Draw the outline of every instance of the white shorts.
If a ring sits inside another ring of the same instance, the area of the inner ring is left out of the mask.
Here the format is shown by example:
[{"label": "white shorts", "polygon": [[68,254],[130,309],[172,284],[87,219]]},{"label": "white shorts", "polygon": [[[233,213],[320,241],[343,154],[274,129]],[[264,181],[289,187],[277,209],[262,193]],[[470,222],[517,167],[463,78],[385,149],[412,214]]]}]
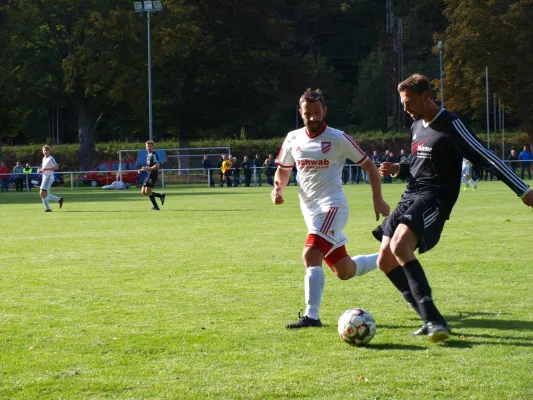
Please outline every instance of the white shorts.
[{"label": "white shorts", "polygon": [[50,191],[51,188],[54,181],[54,176],[53,174],[51,175],[43,175],[40,187],[40,189],[46,191]]},{"label": "white shorts", "polygon": [[349,216],[349,212],[348,208],[342,208],[332,207],[328,210],[311,216],[307,215],[304,217],[308,230],[308,234],[314,234],[320,236],[333,245],[331,251],[349,242],[343,232],[343,230],[347,223]]},{"label": "white shorts", "polygon": [[469,166],[467,167],[463,167],[462,170],[462,175],[464,176],[468,176],[466,175],[470,176],[472,175],[471,172],[471,167]]}]

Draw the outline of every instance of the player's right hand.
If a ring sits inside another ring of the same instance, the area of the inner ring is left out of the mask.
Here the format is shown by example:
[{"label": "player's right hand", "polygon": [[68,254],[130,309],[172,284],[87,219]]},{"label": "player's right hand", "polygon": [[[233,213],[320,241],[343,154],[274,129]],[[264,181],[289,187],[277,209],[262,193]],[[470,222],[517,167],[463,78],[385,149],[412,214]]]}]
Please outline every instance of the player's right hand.
[{"label": "player's right hand", "polygon": [[274,187],[274,188],[271,193],[271,199],[274,204],[279,205],[284,203],[284,200],[280,192],[280,190],[278,187]]},{"label": "player's right hand", "polygon": [[399,171],[399,164],[388,162],[382,162],[378,170],[379,174],[382,176],[388,176],[393,174],[397,174]]}]

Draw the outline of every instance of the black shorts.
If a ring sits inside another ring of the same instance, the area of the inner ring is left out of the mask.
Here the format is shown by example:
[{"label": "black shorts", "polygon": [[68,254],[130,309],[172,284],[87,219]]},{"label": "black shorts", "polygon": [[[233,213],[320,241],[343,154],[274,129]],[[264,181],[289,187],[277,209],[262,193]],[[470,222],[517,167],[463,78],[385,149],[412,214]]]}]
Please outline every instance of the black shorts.
[{"label": "black shorts", "polygon": [[390,216],[385,219],[381,225],[372,231],[375,238],[381,242],[383,235],[392,238],[397,227],[401,223],[406,225],[417,234],[419,240],[417,246],[420,254],[432,249],[439,241],[443,229],[449,213],[444,210],[438,198],[418,197],[411,197],[407,198],[402,198]]},{"label": "black shorts", "polygon": [[155,177],[150,174],[148,174],[144,180],[143,185],[143,187],[146,187],[153,188],[157,182],[157,174]]}]

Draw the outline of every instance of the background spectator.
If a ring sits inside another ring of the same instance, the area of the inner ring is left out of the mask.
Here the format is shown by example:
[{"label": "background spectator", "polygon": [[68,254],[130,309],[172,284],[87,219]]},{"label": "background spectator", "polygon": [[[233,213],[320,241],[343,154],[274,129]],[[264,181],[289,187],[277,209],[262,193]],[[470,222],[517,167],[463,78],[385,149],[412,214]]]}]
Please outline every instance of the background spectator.
[{"label": "background spectator", "polygon": [[509,155],[508,156],[509,163],[508,164],[509,166],[513,171],[516,175],[516,171],[520,163],[518,161],[518,156],[515,149],[512,149]]},{"label": "background spectator", "polygon": [[249,162],[248,156],[244,156],[243,162],[241,164],[242,170],[243,168],[244,177],[245,187],[250,187],[252,175],[252,164],[250,160]]},{"label": "background spectator", "polygon": [[26,188],[27,191],[31,191],[31,185],[32,187],[31,179],[31,175],[32,171],[31,167],[29,163],[27,163],[23,170],[24,176],[25,176]]},{"label": "background spectator", "polygon": [[17,162],[15,167],[13,168],[13,172],[15,175],[15,187],[17,192],[22,192],[23,190],[23,186],[24,172],[23,174],[24,169],[20,162]]},{"label": "background spectator", "polygon": [[204,155],[202,163],[202,168],[204,169],[204,173],[206,173],[208,177],[208,181],[209,187],[214,187],[213,172],[212,170],[213,166],[211,161],[209,160],[207,155]]},{"label": "background spectator", "polygon": [[7,192],[8,191],[9,179],[11,172],[4,162],[2,162],[0,169],[0,173],[1,191],[3,192]]},{"label": "background spectator", "polygon": [[256,154],[253,162],[255,177],[255,185],[257,186],[261,186],[262,184],[262,170],[263,162],[262,162],[260,154]]},{"label": "background spectator", "polygon": [[529,149],[527,145],[524,145],[523,149],[520,153],[518,159],[521,160],[521,179],[524,179],[524,173],[527,169],[528,177],[528,179],[532,180],[531,179],[531,172],[530,168],[531,166],[531,162],[533,159],[533,155]]}]

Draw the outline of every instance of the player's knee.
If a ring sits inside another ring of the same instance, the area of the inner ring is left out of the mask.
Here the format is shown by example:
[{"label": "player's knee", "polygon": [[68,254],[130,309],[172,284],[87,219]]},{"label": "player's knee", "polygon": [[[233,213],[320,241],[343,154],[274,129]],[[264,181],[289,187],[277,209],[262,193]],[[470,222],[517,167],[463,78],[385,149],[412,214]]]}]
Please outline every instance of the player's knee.
[{"label": "player's knee", "polygon": [[411,249],[410,238],[405,234],[401,234],[397,235],[395,234],[391,240],[390,246],[391,252],[397,260],[402,259],[409,258],[413,250]]},{"label": "player's knee", "polygon": [[322,252],[315,247],[305,247],[302,256],[302,260],[305,266],[307,267],[318,266],[322,264],[323,255]]}]

